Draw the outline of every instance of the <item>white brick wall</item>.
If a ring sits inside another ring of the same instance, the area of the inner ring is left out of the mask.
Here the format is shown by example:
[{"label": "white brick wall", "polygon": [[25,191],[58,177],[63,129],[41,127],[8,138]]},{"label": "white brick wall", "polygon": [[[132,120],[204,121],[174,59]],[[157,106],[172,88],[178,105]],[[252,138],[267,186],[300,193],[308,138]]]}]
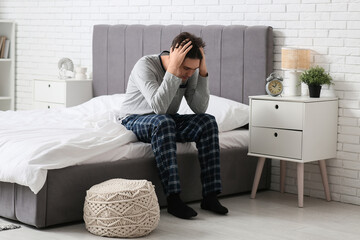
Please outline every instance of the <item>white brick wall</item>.
[{"label": "white brick wall", "polygon": [[[77,64],[85,65],[91,72],[91,40],[93,24],[219,24],[270,25],[274,27],[275,57],[274,67],[280,72],[281,46],[306,47],[314,50],[313,63],[325,67],[335,79],[335,85],[329,88],[325,87],[323,95],[336,94],[339,98],[338,150],[336,159],[327,160],[330,185],[333,200],[360,205],[360,2],[356,0],[79,0],[75,1],[65,0],[0,0],[0,19],[11,19],[17,22],[16,103],[17,109],[30,109],[32,105],[32,80],[37,77],[51,77],[57,75],[57,61],[63,57],[69,57]],[[325,198],[317,163],[307,163],[305,167],[305,194],[315,197]],[[296,193],[296,164],[288,163],[286,182],[286,191]],[[279,186],[279,161],[273,161],[272,188],[277,190]]]}]

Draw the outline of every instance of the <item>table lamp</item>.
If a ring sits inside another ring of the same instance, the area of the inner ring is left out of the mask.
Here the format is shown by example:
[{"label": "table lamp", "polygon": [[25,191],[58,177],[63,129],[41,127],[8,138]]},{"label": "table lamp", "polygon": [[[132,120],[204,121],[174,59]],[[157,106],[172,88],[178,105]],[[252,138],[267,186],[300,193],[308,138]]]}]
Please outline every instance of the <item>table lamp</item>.
[{"label": "table lamp", "polygon": [[299,79],[299,75],[301,74],[301,70],[307,70],[310,66],[310,49],[285,48],[282,48],[281,51],[282,55],[281,59],[282,63],[281,66],[283,70],[290,70],[289,74],[289,78],[284,80],[287,82],[288,90],[284,95],[293,96],[301,96],[301,83]]}]

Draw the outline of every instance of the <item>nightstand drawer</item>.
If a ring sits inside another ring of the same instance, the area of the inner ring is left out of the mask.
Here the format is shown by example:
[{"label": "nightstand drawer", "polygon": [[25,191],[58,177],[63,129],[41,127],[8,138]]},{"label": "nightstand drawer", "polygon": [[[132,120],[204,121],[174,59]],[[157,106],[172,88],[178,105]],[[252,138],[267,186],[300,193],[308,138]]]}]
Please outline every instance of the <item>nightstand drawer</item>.
[{"label": "nightstand drawer", "polygon": [[302,120],[303,108],[303,103],[295,102],[273,101],[256,100],[252,100],[251,103],[251,121],[252,126],[264,127],[277,128],[287,129],[302,130],[303,128]]},{"label": "nightstand drawer", "polygon": [[292,158],[298,159],[300,160],[302,156],[301,154],[302,150],[302,131],[297,131],[277,129],[256,127],[251,127],[250,146],[251,146],[250,151],[251,153],[255,153],[274,156]]},{"label": "nightstand drawer", "polygon": [[35,100],[37,101],[41,101],[59,103],[65,103],[66,99],[66,83],[64,82],[43,81],[35,81],[34,84],[34,92]]},{"label": "nightstand drawer", "polygon": [[48,102],[34,102],[34,107],[37,109],[49,109],[60,108],[64,108],[66,107],[65,104],[52,103]]}]

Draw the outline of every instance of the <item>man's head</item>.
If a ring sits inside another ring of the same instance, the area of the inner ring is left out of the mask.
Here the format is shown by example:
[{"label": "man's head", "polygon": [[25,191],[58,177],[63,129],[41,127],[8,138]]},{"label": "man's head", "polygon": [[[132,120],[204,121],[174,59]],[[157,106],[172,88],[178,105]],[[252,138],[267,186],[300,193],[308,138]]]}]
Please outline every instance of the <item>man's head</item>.
[{"label": "man's head", "polygon": [[185,80],[192,76],[197,68],[199,68],[200,62],[201,61],[203,57],[202,53],[200,49],[205,47],[205,43],[204,42],[201,38],[197,37],[194,35],[187,32],[183,32],[181,33],[175,37],[172,43],[171,48],[174,48],[179,45],[180,46],[184,45],[189,41],[191,41],[192,48],[190,50],[186,55],[184,60],[180,68],[181,73],[180,74],[182,79]]},{"label": "man's head", "polygon": [[172,43],[171,48],[175,48],[175,47],[177,44],[182,45],[189,41],[191,41],[192,49],[187,53],[186,58],[197,59],[201,60],[202,58],[202,54],[200,50],[200,48],[205,48],[205,44],[201,37],[196,37],[196,36],[187,32],[182,32],[174,38]]}]

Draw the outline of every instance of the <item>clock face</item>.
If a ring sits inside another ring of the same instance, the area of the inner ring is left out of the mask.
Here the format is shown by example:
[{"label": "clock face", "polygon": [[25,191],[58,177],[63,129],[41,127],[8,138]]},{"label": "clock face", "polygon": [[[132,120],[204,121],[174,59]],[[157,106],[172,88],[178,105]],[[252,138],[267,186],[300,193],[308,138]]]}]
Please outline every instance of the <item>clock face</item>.
[{"label": "clock face", "polygon": [[283,90],[283,85],[281,81],[276,79],[274,80],[272,80],[267,83],[266,89],[268,93],[269,94],[273,96],[276,96],[281,94]]}]

